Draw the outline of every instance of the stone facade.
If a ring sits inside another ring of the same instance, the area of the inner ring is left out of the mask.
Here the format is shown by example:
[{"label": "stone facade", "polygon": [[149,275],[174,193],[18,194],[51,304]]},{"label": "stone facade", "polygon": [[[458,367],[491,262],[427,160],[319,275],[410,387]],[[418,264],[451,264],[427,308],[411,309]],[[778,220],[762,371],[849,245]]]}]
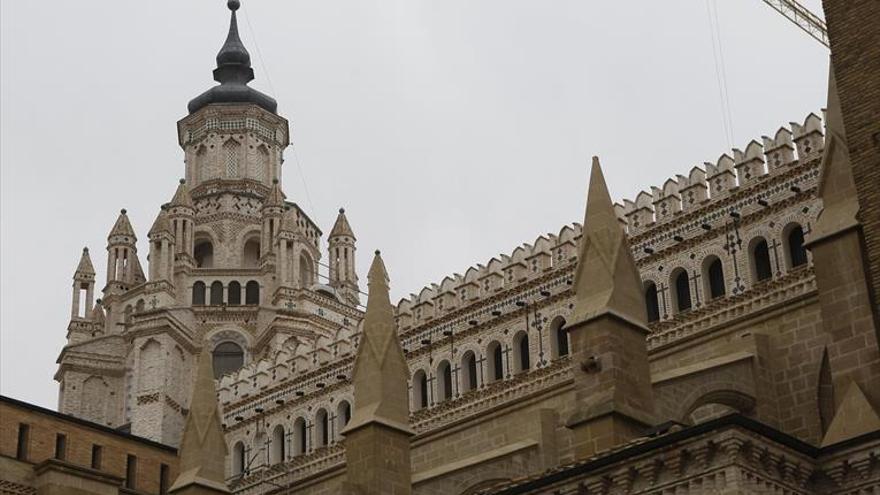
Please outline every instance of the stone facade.
[{"label": "stone facade", "polygon": [[[298,205],[285,199],[282,186],[283,151],[291,139],[287,121],[262,99],[196,105],[177,125],[186,163],[185,176],[149,231],[149,266],[146,276],[138,259],[137,237],[123,209],[108,238],[108,271],[102,300],[93,301],[95,273],[87,249],[76,271],[68,343],[59,357],[60,411],[111,427],[130,424],[132,433],[173,446],[180,441],[199,353],[212,353],[226,444],[226,480],[234,493],[357,493],[353,480],[367,487],[383,452],[390,466],[408,450],[410,468],[386,476],[402,494],[474,493],[871,493],[880,487],[878,401],[880,373],[875,294],[878,226],[872,221],[876,193],[864,145],[876,123],[851,93],[861,81],[855,61],[839,63],[840,103],[833,83],[826,117],[819,111],[619,204],[606,203],[599,218],[569,225],[430,285],[395,304],[393,318],[404,359],[395,376],[408,387],[382,382],[382,398],[409,409],[394,420],[355,405],[373,388],[358,382],[356,366],[372,328],[360,302],[354,255],[357,240],[342,209],[328,237],[329,253],[321,253],[322,231]],[[834,5],[829,16],[833,47],[864,41],[856,35],[835,42],[835,23],[853,13]],[[852,202],[858,207],[858,228],[845,222]],[[319,281],[324,254],[329,254],[327,281]],[[860,142],[859,154],[840,154]],[[599,249],[588,260],[584,246]]]}]

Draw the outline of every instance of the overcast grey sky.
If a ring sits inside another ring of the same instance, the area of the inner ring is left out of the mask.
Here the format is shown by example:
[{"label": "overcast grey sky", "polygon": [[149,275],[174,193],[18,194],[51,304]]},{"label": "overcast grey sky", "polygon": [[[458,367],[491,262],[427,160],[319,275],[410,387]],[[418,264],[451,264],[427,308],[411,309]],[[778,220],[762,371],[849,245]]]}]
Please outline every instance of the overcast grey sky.
[{"label": "overcast grey sky", "polygon": [[[728,151],[706,0],[621,2],[490,0],[311,0],[243,0],[240,31],[256,67],[254,86],[274,96],[293,130],[284,170],[286,191],[327,233],[340,206],[345,206],[358,239],[358,268],[363,281],[373,249],[382,248],[396,299],[473,265],[582,218],[589,156],[599,155],[614,198],[628,197]],[[90,246],[101,287],[104,280],[106,236],[121,207],[126,207],[140,238],[141,261],[146,259],[146,234],[161,203],[169,200],[184,169],[174,123],[185,115],[187,101],[212,85],[214,58],[225,37],[229,15],[222,0],[84,1],[7,1],[0,2],[0,181],[0,393],[54,408],[56,404],[55,360],[64,343],[69,314],[71,277],[83,246]],[[758,0],[716,1],[733,144],[739,147],[823,107],[827,82],[827,50]],[[804,2],[821,15],[819,0]]]}]

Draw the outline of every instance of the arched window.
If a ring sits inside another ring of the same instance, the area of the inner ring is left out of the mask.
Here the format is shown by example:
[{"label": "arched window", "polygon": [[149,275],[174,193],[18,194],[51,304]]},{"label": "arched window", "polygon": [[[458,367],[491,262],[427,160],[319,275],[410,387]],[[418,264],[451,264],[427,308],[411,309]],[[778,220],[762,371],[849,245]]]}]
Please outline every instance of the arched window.
[{"label": "arched window", "polygon": [[806,264],[808,260],[807,257],[807,253],[804,244],[805,240],[803,230],[800,225],[794,225],[788,232],[786,239],[788,259],[790,268],[795,268]]},{"label": "arched window", "polygon": [[209,268],[213,267],[213,245],[210,240],[204,239],[196,241],[193,254],[197,268]]},{"label": "arched window", "polygon": [[226,165],[226,172],[227,178],[239,178],[240,144],[233,139],[228,139],[223,146],[223,155]]},{"label": "arched window", "polygon": [[514,355],[514,369],[518,372],[527,371],[530,367],[530,356],[529,341],[527,333],[522,331],[514,336],[514,348],[516,351]]},{"label": "arched window", "polygon": [[283,462],[285,459],[285,436],[284,427],[281,425],[276,425],[272,432],[270,455],[270,464],[277,464]]},{"label": "arched window", "polygon": [[708,299],[712,300],[724,296],[726,291],[722,262],[718,257],[713,255],[706,258],[703,263],[704,292],[708,295]]},{"label": "arched window", "polygon": [[489,369],[488,375],[492,381],[495,381],[503,379],[503,352],[501,346],[497,341],[492,341],[487,347],[487,353],[490,358],[488,365]]},{"label": "arched window", "polygon": [[227,291],[227,299],[228,305],[241,305],[241,287],[240,283],[236,281],[232,281],[228,286]]},{"label": "arched window", "polygon": [[309,257],[306,253],[302,253],[300,257],[299,264],[300,287],[305,288],[311,287],[314,283],[313,265]]},{"label": "arched window", "polygon": [[245,467],[245,448],[243,443],[240,441],[234,445],[233,450],[233,461],[232,463],[233,475],[240,475],[244,473]]},{"label": "arched window", "polygon": [[259,305],[260,301],[260,287],[258,281],[250,281],[246,283],[245,292],[245,304],[250,305]]},{"label": "arched window", "polygon": [[564,318],[558,315],[550,324],[550,329],[551,347],[552,355],[557,358],[565,356],[569,354],[569,337],[568,333],[564,328],[566,322]]},{"label": "arched window", "polygon": [[438,388],[439,402],[447,400],[452,397],[452,380],[451,367],[448,361],[444,360],[440,362],[437,368],[437,376],[439,381]]},{"label": "arched window", "polygon": [[192,305],[205,305],[206,301],[206,285],[203,281],[198,281],[193,284],[192,291]]},{"label": "arched window", "polygon": [[752,247],[750,251],[752,263],[752,269],[753,281],[758,282],[768,280],[772,278],[772,269],[767,241],[762,238],[756,238],[752,243]]},{"label": "arched window", "polygon": [[242,268],[259,268],[260,264],[260,255],[261,247],[259,238],[252,238],[245,243],[244,246],[242,258]]},{"label": "arched window", "polygon": [[295,420],[293,429],[294,439],[293,451],[294,455],[301,455],[307,453],[307,427],[305,419],[301,417],[299,417]]},{"label": "arched window", "polygon": [[428,395],[427,378],[425,373],[423,370],[419,370],[414,374],[413,381],[413,392],[414,396],[413,398],[415,409],[423,409],[428,407]]},{"label": "arched window", "polygon": [[220,281],[216,281],[211,284],[210,293],[210,305],[223,305],[223,286]]},{"label": "arched window", "polygon": [[213,359],[214,377],[218,378],[228,373],[236,371],[241,368],[244,362],[244,352],[238,344],[231,342],[223,342],[215,347],[213,353]]},{"label": "arched window", "polygon": [[329,443],[329,431],[328,414],[324,408],[318,410],[315,417],[317,448],[326,447]]},{"label": "arched window", "polygon": [[645,294],[647,317],[649,323],[659,321],[660,317],[660,311],[657,286],[651,281],[645,283]]},{"label": "arched window", "polygon": [[674,286],[674,292],[676,308],[679,313],[687,311],[691,309],[692,305],[690,286],[690,281],[686,270],[682,269],[678,269],[673,272],[671,279]]},{"label": "arched window", "polygon": [[342,431],[349,422],[351,418],[351,409],[350,405],[347,400],[343,400],[338,403],[337,409],[337,413],[336,417],[337,423],[337,431]]},{"label": "arched window", "polygon": [[475,353],[472,351],[468,351],[462,356],[461,371],[463,374],[461,381],[462,386],[465,392],[477,389],[478,380],[477,382],[477,370]]}]

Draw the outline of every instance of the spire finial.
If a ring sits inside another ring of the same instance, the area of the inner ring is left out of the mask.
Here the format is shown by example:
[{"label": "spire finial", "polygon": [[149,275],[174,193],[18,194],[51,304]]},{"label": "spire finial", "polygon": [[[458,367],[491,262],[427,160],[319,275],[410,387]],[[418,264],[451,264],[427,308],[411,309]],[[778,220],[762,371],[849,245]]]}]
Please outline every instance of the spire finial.
[{"label": "spire finial", "polygon": [[242,42],[239,35],[236,12],[241,7],[240,0],[228,0],[227,5],[231,13],[228,35],[222,47],[216,57],[217,67],[213,72],[214,79],[221,84],[210,89],[189,102],[188,109],[192,113],[212,103],[248,103],[255,104],[273,113],[277,111],[277,104],[274,99],[247,86],[247,83],[254,79],[254,72],[251,66],[251,59],[248,51]]}]

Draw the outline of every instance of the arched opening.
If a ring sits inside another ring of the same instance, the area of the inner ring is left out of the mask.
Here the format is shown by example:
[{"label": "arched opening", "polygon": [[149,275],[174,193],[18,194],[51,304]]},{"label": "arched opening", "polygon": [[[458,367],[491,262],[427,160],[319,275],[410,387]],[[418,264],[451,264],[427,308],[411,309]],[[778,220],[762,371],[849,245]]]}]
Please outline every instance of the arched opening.
[{"label": "arched opening", "polygon": [[260,301],[260,287],[258,281],[248,281],[245,287],[245,305],[259,305]]},{"label": "arched opening", "polygon": [[438,387],[438,392],[439,398],[438,403],[449,399],[452,397],[452,376],[450,363],[446,360],[442,360],[437,367]]},{"label": "arched opening", "polygon": [[685,423],[695,424],[719,417],[733,412],[737,412],[748,416],[753,410],[755,405],[755,398],[738,390],[719,389],[707,393],[701,396],[690,405],[683,419]]},{"label": "arched opening", "polygon": [[461,371],[463,375],[461,381],[462,388],[467,392],[476,389],[478,384],[477,377],[477,370],[475,353],[472,351],[468,351],[463,354],[461,365]]},{"label": "arched opening", "polygon": [[414,374],[413,381],[413,401],[416,410],[423,409],[428,407],[428,397],[427,378],[426,374],[423,370],[419,370]]},{"label": "arched opening", "polygon": [[241,284],[236,281],[231,281],[227,288],[227,301],[228,305],[241,305]]},{"label": "arched opening", "polygon": [[657,286],[654,282],[649,281],[645,283],[645,295],[647,318],[649,323],[659,321],[660,317],[660,310]]},{"label": "arched opening", "polygon": [[226,174],[227,178],[233,179],[239,177],[239,171],[240,151],[241,145],[234,139],[230,138],[222,146],[226,167]]},{"label": "arched opening", "polygon": [[703,269],[704,291],[710,301],[711,300],[725,296],[726,290],[722,262],[717,256],[712,255],[706,258],[703,263]]},{"label": "arched opening", "polygon": [[197,268],[212,268],[213,266],[214,251],[212,242],[207,239],[200,239],[195,242],[193,257],[194,257]]},{"label": "arched opening", "polygon": [[530,369],[530,358],[529,339],[527,334],[524,330],[515,335],[513,340],[515,352],[514,355],[514,368],[516,372],[522,372]]},{"label": "arched opening", "polygon": [[207,289],[205,283],[201,281],[198,281],[193,284],[192,291],[192,304],[196,306],[205,305],[206,301],[206,293]]},{"label": "arched opening", "polygon": [[552,320],[550,325],[551,351],[554,358],[564,357],[569,354],[569,337],[568,333],[564,328],[566,321],[562,316],[558,316]]},{"label": "arched opening", "polygon": [[132,322],[133,307],[129,304],[130,305],[126,305],[123,311],[123,315],[124,323],[128,324]]},{"label": "arched opening", "polygon": [[302,253],[300,257],[299,264],[300,288],[310,288],[314,283],[314,268],[310,258],[306,253]]},{"label": "arched opening", "polygon": [[245,445],[240,441],[234,445],[233,450],[233,454],[232,465],[233,475],[240,475],[244,473],[245,469]]},{"label": "arched opening", "polygon": [[293,455],[304,455],[307,451],[307,427],[305,419],[299,416],[294,422],[293,433],[294,434],[293,451]]},{"label": "arched opening", "polygon": [[755,283],[765,281],[772,278],[772,270],[769,252],[768,244],[765,239],[758,237],[751,242],[750,256],[753,280]]},{"label": "arched opening", "polygon": [[251,238],[244,245],[242,259],[242,268],[259,268],[260,264],[260,255],[261,247],[259,238]]},{"label": "arched opening", "polygon": [[326,447],[329,443],[329,429],[328,414],[324,408],[318,410],[315,417],[316,431],[316,448]]},{"label": "arched opening", "polygon": [[487,346],[487,354],[490,358],[488,364],[488,374],[491,381],[497,381],[503,379],[503,352],[500,343],[493,341]]},{"label": "arched opening", "polygon": [[216,281],[211,284],[210,291],[210,305],[223,305],[223,286],[220,281]]},{"label": "arched opening", "polygon": [[241,347],[237,344],[233,342],[223,342],[216,346],[213,351],[213,366],[215,380],[228,373],[234,372],[241,368],[244,362],[244,353]]},{"label": "arched opening", "polygon": [[351,418],[351,407],[348,401],[342,399],[337,406],[337,412],[336,416],[337,426],[337,431],[342,431],[349,422]]},{"label": "arched opening", "polygon": [[690,285],[690,281],[686,270],[679,268],[672,272],[671,279],[672,284],[675,290],[673,292],[675,306],[678,313],[685,312],[691,309],[692,303]]},{"label": "arched opening", "polygon": [[145,309],[145,302],[143,299],[139,299],[136,303],[135,308],[135,312],[138,313],[142,313]]},{"label": "arched opening", "polygon": [[787,246],[787,260],[790,268],[796,268],[807,264],[808,259],[806,250],[804,246],[805,242],[803,228],[799,225],[795,224],[789,228],[785,239]]},{"label": "arched opening", "polygon": [[276,425],[272,432],[270,447],[270,464],[277,464],[283,462],[285,459],[285,436],[284,427],[281,425]]}]

